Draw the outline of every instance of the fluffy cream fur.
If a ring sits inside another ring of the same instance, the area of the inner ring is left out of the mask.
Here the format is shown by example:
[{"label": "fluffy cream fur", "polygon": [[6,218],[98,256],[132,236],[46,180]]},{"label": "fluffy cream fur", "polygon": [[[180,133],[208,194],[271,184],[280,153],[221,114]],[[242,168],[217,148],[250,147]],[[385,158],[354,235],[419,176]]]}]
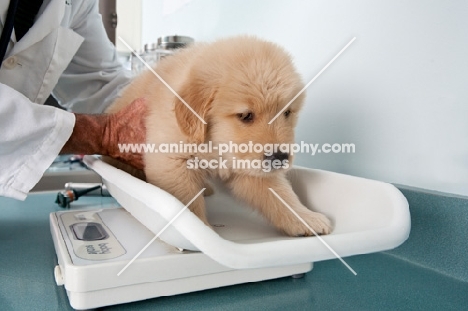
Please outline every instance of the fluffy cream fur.
[{"label": "fluffy cream fur", "polygon": [[[304,101],[304,96],[299,96],[282,115],[269,126],[268,122],[304,87],[289,55],[277,45],[247,35],[220,40],[209,44],[196,44],[179,51],[174,55],[165,58],[157,64],[156,71],[208,124],[204,125],[150,70],[142,73],[125,89],[121,97],[109,108],[108,112],[115,112],[139,97],[145,97],[149,106],[147,121],[147,142],[155,144],[168,143],[204,143],[212,140],[214,146],[231,141],[238,144],[251,142],[264,145],[271,143],[294,143],[294,130],[297,120],[297,115]],[[147,181],[167,191],[186,204],[206,185],[209,178],[218,177],[229,187],[234,195],[259,211],[277,228],[292,236],[313,235],[267,188],[273,188],[318,234],[328,234],[332,228],[330,222],[324,215],[311,211],[301,203],[285,177],[285,169],[277,169],[267,173],[259,169],[232,169],[232,159],[264,160],[264,153],[245,153],[235,152],[222,155],[228,162],[228,169],[196,170],[187,168],[187,159],[218,159],[218,153],[149,153],[145,155],[145,172]],[[204,196],[200,196],[189,206],[190,210],[206,223]]]}]

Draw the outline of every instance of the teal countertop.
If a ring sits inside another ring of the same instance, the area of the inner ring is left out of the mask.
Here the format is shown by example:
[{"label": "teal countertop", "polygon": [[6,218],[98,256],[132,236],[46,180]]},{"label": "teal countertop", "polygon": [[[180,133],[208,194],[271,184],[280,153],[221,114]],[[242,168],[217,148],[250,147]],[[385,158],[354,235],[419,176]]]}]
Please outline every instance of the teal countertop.
[{"label": "teal countertop", "polygon": [[[408,241],[394,251],[349,257],[345,259],[359,275],[354,276],[337,260],[315,263],[314,269],[302,279],[285,278],[255,283],[250,283],[168,297],[162,297],[144,301],[103,308],[107,310],[176,310],[184,309],[197,310],[392,310],[466,310],[468,306],[468,259],[468,249],[465,240],[468,235],[468,199],[431,194],[405,189],[401,190],[409,200],[412,217],[412,232]],[[56,257],[49,227],[49,213],[61,210],[54,202],[56,192],[30,195],[24,202],[0,197],[0,310],[71,310],[64,287],[55,285],[53,270],[56,264]],[[84,197],[73,203],[74,208],[96,208],[116,205],[112,198]]]}]

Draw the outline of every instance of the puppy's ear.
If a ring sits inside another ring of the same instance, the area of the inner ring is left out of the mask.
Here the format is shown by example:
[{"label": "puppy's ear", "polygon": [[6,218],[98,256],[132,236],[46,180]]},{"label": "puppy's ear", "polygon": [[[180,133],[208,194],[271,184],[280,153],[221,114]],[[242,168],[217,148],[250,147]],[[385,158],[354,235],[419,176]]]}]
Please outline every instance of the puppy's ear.
[{"label": "puppy's ear", "polygon": [[[207,124],[204,124],[200,118],[207,122],[207,118],[216,92],[207,88],[206,84],[200,81],[192,81],[185,84],[183,88],[181,89],[179,94],[185,102],[184,104],[179,98],[176,98],[174,110],[178,125],[182,132],[187,135],[192,142],[200,144],[205,141],[206,135]],[[186,106],[190,106],[191,110]],[[199,119],[196,114],[200,117]]]}]

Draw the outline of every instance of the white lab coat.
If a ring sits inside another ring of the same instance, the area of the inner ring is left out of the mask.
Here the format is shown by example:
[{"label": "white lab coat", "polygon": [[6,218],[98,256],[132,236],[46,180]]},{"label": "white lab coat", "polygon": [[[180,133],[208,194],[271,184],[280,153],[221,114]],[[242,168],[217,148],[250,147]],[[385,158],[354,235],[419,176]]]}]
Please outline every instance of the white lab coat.
[{"label": "white lab coat", "polygon": [[[98,10],[98,1],[84,0],[45,0],[39,12],[34,25],[19,42],[16,42],[14,32],[0,70],[0,195],[23,199],[40,178],[53,161],[71,134],[75,120],[73,113],[42,105],[52,92],[61,105],[69,111],[81,113],[100,113],[112,102],[122,88],[130,80],[130,73],[124,70],[119,62],[114,48],[106,36]],[[5,22],[9,1],[0,1],[0,32]]]}]

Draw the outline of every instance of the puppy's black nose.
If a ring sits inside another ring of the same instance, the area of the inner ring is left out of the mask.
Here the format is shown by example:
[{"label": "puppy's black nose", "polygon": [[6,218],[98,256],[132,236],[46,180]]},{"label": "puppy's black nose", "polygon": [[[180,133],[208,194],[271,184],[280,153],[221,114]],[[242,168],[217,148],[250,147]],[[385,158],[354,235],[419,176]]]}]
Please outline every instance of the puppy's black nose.
[{"label": "puppy's black nose", "polygon": [[289,154],[288,153],[280,152],[276,152],[271,155],[267,156],[266,154],[264,158],[266,160],[274,161],[272,160],[278,160],[283,161],[288,159],[289,158]]}]

